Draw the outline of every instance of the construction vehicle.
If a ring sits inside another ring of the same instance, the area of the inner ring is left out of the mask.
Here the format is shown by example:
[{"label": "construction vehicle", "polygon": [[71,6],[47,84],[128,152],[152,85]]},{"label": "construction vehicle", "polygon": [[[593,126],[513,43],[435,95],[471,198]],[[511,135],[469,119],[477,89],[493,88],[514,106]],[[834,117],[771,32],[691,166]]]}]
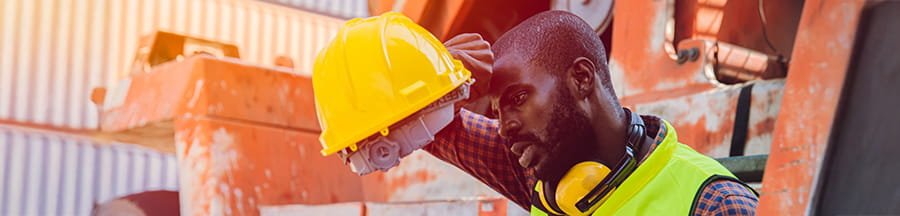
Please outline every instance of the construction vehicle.
[{"label": "construction vehicle", "polygon": [[[387,172],[376,171],[361,177],[351,171],[339,156],[321,157],[320,128],[310,78],[315,54],[349,17],[306,12],[311,4],[290,8],[293,1],[279,1],[275,4],[249,0],[145,1],[90,1],[86,3],[59,1],[3,1],[0,5],[0,76],[0,155],[3,169],[0,187],[0,215],[87,215],[94,203],[103,203],[128,194],[161,189],[178,191],[182,215],[258,215],[296,214],[403,215],[445,214],[494,215],[523,214],[521,210],[463,173],[415,150]],[[623,105],[642,113],[660,116],[674,125],[682,142],[721,162],[743,179],[753,182],[760,192],[759,215],[899,214],[894,157],[900,149],[890,141],[900,116],[895,114],[900,66],[896,64],[899,2],[871,0],[738,1],[734,0],[530,1],[427,0],[423,1],[368,0],[368,16],[393,11],[402,13],[442,41],[461,33],[476,32],[491,42],[521,21],[538,12],[554,9],[570,10],[594,26],[606,46],[614,86]],[[175,53],[155,63],[154,49],[140,50],[140,35],[161,29],[177,32],[183,40],[163,47]],[[386,169],[393,161],[384,166],[357,166],[358,172]],[[282,53],[298,63],[270,63]],[[482,103],[468,109],[490,116],[490,110]]]}]

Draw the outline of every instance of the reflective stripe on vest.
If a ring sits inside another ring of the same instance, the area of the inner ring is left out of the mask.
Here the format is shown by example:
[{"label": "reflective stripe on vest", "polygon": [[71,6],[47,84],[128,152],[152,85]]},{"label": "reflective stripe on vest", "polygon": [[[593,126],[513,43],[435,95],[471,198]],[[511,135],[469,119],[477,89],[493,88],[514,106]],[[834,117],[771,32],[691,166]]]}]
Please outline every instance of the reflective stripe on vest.
[{"label": "reflective stripe on vest", "polygon": [[[708,157],[677,141],[677,136],[673,127],[668,122],[663,121],[667,131],[664,139],[628,178],[610,195],[611,197],[591,215],[691,215],[697,195],[711,180],[723,178],[736,180],[733,174],[712,158]],[[531,206],[531,215],[548,215],[536,207]]]}]

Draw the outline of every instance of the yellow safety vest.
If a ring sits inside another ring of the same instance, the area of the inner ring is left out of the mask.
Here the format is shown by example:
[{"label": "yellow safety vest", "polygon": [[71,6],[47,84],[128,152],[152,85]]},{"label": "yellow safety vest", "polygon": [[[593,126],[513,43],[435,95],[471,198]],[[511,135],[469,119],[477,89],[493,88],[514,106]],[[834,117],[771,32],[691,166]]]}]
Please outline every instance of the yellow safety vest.
[{"label": "yellow safety vest", "polygon": [[[668,122],[663,121],[667,129],[664,140],[656,148],[622,184],[610,196],[592,215],[596,216],[601,215],[691,215],[700,192],[706,185],[714,180],[723,179],[729,179],[738,180],[732,173],[715,160],[699,153],[687,146],[678,142],[676,132]],[[531,206],[531,215],[549,215],[536,207]]]}]

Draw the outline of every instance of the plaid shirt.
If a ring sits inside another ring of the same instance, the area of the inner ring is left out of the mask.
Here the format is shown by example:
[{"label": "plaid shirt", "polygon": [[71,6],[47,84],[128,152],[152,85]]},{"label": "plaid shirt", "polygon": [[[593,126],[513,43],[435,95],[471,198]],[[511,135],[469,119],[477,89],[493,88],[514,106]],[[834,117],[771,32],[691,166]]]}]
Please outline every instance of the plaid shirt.
[{"label": "plaid shirt", "polygon": [[[497,121],[461,108],[458,114],[457,119],[439,133],[432,144],[427,145],[424,149],[436,157],[457,167],[479,180],[525,209],[530,209],[530,196],[536,180],[531,170],[521,167],[518,162],[518,157],[512,153],[508,142],[499,136]],[[754,215],[758,200],[755,194],[740,184],[729,180],[716,180],[704,188],[694,210],[694,215]],[[655,134],[656,143],[651,150],[661,143],[667,131],[660,118],[653,116],[642,116],[649,134]]]}]

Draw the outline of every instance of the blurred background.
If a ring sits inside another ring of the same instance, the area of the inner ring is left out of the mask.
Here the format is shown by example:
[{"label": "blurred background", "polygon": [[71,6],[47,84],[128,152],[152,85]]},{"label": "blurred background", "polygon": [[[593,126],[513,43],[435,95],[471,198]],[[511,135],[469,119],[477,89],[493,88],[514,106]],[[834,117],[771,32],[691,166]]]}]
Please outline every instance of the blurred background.
[{"label": "blurred background", "polygon": [[[900,66],[897,62],[900,4],[894,1],[838,0],[661,0],[558,0],[140,0],[4,0],[0,2],[0,215],[87,215],[91,214],[198,215],[523,215],[527,212],[461,171],[418,150],[390,171],[357,176],[335,156],[322,157],[310,77],[315,57],[347,20],[395,11],[403,13],[444,41],[460,33],[477,32],[491,42],[527,17],[546,10],[567,10],[583,18],[605,43],[614,86],[623,104],[641,113],[660,116],[675,125],[681,141],[718,160],[761,192],[760,215],[900,214],[896,164],[890,159],[900,151],[890,140],[900,116],[896,112]],[[491,116],[489,108],[483,101],[467,108]]]}]

